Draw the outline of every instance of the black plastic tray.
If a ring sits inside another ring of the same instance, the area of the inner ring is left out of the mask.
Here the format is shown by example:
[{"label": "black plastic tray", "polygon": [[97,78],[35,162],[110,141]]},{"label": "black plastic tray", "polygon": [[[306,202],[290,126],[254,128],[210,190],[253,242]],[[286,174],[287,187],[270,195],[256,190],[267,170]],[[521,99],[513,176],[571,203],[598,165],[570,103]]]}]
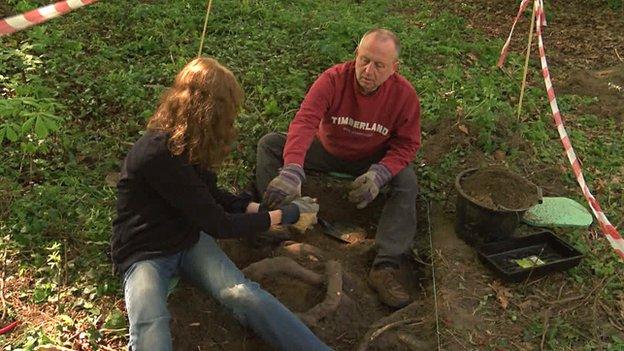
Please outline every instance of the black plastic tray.
[{"label": "black plastic tray", "polygon": [[[573,267],[579,263],[583,256],[580,252],[550,231],[546,230],[538,233],[483,245],[477,248],[478,255],[484,264],[493,270],[503,280],[514,282],[520,282],[530,278],[538,278],[552,272],[563,271]],[[530,265],[525,264],[533,257]],[[524,267],[520,265],[524,262]]]}]

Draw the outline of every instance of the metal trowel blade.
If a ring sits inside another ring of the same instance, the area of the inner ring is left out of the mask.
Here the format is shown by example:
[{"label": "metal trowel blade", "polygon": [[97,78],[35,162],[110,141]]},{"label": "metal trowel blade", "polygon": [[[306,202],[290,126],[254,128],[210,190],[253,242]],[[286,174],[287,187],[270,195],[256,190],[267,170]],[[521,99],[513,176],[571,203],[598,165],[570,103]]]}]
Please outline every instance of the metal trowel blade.
[{"label": "metal trowel blade", "polygon": [[340,230],[326,220],[322,218],[318,218],[318,223],[323,227],[323,233],[334,238],[339,240],[344,243],[353,243],[358,241],[361,239],[351,234],[347,233]]},{"label": "metal trowel blade", "polygon": [[323,233],[334,238],[339,240],[345,243],[349,243],[342,235],[332,224],[325,220],[321,218],[318,218],[318,222],[321,226],[323,230]]}]

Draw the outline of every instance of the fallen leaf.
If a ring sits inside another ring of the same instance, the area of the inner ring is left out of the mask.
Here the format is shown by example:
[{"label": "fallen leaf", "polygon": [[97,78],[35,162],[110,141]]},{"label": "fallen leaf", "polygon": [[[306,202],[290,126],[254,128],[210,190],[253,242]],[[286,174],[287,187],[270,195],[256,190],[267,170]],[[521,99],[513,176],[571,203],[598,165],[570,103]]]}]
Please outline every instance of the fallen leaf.
[{"label": "fallen leaf", "polygon": [[35,350],[36,351],[70,351],[73,350],[62,346],[56,345],[52,345],[46,344],[48,345],[41,345],[36,347]]},{"label": "fallen leaf", "polygon": [[117,184],[120,178],[120,173],[118,172],[114,172],[107,174],[107,176],[105,178],[105,182],[108,186],[113,187],[115,187]]},{"label": "fallen leaf", "polygon": [[464,125],[460,125],[459,124],[458,129],[461,131],[468,136],[469,132],[468,128]]},{"label": "fallen leaf", "polygon": [[498,161],[502,161],[506,158],[506,154],[504,151],[500,150],[496,150],[493,154],[494,159]]},{"label": "fallen leaf", "polygon": [[458,117],[458,119],[462,118],[465,114],[462,106],[457,106],[456,109],[456,117]]},{"label": "fallen leaf", "polygon": [[491,289],[495,292],[497,299],[501,305],[502,308],[505,309],[507,308],[509,304],[509,300],[512,296],[512,295],[511,291],[507,288],[501,285],[499,281],[496,280],[492,283],[487,285],[493,288]]}]

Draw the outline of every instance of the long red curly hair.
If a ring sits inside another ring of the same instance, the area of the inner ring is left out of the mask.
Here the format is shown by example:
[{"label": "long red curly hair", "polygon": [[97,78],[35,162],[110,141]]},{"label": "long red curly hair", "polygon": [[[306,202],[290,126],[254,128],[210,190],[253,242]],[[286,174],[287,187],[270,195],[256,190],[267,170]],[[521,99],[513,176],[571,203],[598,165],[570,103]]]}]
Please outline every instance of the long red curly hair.
[{"label": "long red curly hair", "polygon": [[244,93],[232,72],[212,58],[200,57],[189,62],[177,75],[172,87],[165,92],[161,98],[159,105],[155,113],[148,122],[147,129],[154,131],[163,131],[169,133],[168,147],[171,153],[175,155],[187,154],[189,164],[199,164],[201,168],[210,169],[218,168],[230,151],[230,146],[236,137],[237,133],[233,123],[236,116],[240,110],[244,99]]}]

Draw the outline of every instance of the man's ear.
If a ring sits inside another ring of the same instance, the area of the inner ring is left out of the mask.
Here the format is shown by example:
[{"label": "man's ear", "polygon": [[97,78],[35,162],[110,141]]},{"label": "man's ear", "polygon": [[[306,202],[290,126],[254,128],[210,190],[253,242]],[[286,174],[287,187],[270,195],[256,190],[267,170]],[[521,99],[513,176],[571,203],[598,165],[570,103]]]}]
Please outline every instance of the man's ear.
[{"label": "man's ear", "polygon": [[394,72],[398,72],[399,66],[399,61],[398,59],[393,63],[393,67],[392,67],[394,71]]},{"label": "man's ear", "polygon": [[359,46],[357,46],[354,51],[354,60],[357,58]]}]

